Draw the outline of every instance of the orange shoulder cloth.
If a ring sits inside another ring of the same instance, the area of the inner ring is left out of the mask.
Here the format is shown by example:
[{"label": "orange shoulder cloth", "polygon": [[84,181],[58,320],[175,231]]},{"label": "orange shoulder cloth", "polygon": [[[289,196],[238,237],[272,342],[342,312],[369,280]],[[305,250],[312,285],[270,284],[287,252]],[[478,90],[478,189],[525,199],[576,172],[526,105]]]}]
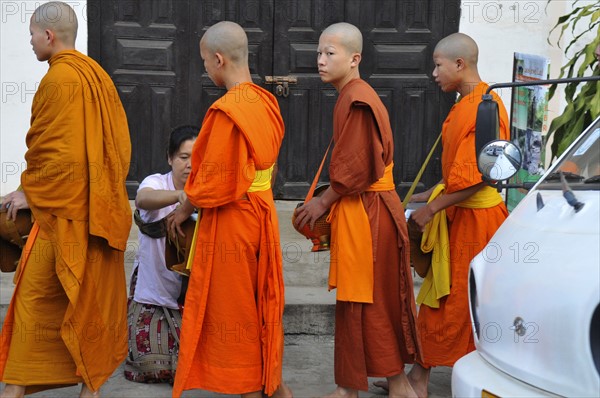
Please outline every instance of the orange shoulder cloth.
[{"label": "orange shoulder cloth", "polygon": [[59,52],[49,60],[50,69],[43,79],[35,95],[32,107],[31,126],[26,139],[28,150],[26,154],[27,169],[22,176],[22,185],[33,212],[43,228],[45,220],[49,224],[52,217],[89,222],[89,233],[106,239],[112,248],[125,250],[131,224],[131,212],[125,185],[125,181],[129,167],[131,148],[127,119],[116,89],[108,74],[92,59],[74,50]]}]

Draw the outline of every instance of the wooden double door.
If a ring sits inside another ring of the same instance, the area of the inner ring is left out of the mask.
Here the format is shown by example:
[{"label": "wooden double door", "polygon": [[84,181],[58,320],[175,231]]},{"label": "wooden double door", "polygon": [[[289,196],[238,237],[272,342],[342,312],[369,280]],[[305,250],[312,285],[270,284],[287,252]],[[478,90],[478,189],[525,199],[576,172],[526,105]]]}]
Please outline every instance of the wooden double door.
[{"label": "wooden double door", "polygon": [[[278,98],[286,127],[286,134],[278,161],[279,169],[274,195],[281,199],[300,199],[304,197],[332,134],[332,112],[338,94],[332,87],[321,82],[316,69],[316,50],[320,32],[331,23],[345,21],[354,24],[363,32],[364,44],[360,75],[375,88],[389,112],[395,140],[395,182],[401,196],[413,181],[452,103],[452,96],[442,94],[431,78],[433,48],[441,38],[458,30],[460,0],[88,0],[89,52],[108,72],[116,84],[127,113],[132,143],[132,162],[127,184],[131,198],[142,179],[149,174],[167,171],[166,144],[171,129],[182,124],[200,125],[207,108],[225,91],[214,86],[205,72],[199,53],[199,40],[207,28],[222,20],[236,21],[245,29],[249,40],[249,63],[254,82],[272,91]],[[439,158],[434,158],[423,179],[426,186],[440,179]],[[328,180],[326,169],[320,178]]]}]

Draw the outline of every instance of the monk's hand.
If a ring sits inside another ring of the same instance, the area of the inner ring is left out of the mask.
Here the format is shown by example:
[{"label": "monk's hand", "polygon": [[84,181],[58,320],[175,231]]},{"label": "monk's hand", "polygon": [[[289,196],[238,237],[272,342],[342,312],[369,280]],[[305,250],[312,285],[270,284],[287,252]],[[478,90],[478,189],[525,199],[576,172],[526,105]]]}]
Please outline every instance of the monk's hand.
[{"label": "monk's hand", "polygon": [[435,214],[428,203],[427,205],[420,207],[412,212],[410,216],[409,222],[414,222],[417,226],[420,231],[423,232],[427,223],[432,219]]},{"label": "monk's hand", "polygon": [[29,207],[26,197],[23,191],[14,191],[5,196],[2,202],[2,209],[7,209],[7,219],[9,220],[16,221],[17,213],[19,209],[28,209]]},{"label": "monk's hand", "polygon": [[324,214],[329,208],[323,203],[323,199],[320,197],[314,197],[302,206],[295,210],[296,218],[294,223],[297,229],[302,229],[307,223],[312,231],[314,227],[315,223],[318,218]]}]

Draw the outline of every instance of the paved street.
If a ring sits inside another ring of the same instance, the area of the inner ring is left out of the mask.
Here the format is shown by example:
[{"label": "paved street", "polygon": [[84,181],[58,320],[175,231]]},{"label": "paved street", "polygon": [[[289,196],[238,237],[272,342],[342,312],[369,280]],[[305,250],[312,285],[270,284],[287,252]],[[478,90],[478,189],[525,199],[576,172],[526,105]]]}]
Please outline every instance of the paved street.
[{"label": "paved street", "polygon": [[[297,202],[279,202],[277,206],[280,223],[282,245],[284,252],[284,274],[286,286],[286,307],[284,317],[285,330],[284,379],[292,389],[295,397],[315,397],[327,394],[335,388],[333,381],[333,325],[335,298],[334,292],[328,292],[326,286],[328,259],[326,254],[309,252],[311,244],[297,233],[291,225],[291,215]],[[102,389],[102,397],[111,398],[159,398],[171,396],[171,386],[166,384],[150,385],[130,382],[124,379],[122,366],[115,372]],[[433,369],[431,376],[429,398],[451,397],[449,368]],[[0,318],[3,318],[13,290],[12,274],[0,274]],[[80,386],[45,391],[29,396],[33,397],[64,398],[78,397]],[[137,228],[133,225],[126,255],[126,276],[130,275],[137,243]],[[224,396],[210,392],[195,390],[185,392],[183,398]],[[369,392],[361,392],[360,397],[377,397],[386,395],[384,391],[371,385],[376,379],[372,379]],[[420,285],[420,277],[415,279],[415,292]]]}]

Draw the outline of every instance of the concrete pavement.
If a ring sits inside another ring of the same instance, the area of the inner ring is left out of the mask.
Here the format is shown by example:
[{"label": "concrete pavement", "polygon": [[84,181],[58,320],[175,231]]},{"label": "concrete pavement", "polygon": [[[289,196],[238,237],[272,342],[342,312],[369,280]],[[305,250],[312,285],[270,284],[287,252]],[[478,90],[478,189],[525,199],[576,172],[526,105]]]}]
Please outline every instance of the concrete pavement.
[{"label": "concrete pavement", "polygon": [[[286,306],[284,316],[285,333],[284,379],[292,389],[295,397],[308,397],[321,396],[332,391],[335,387],[333,373],[333,340],[335,292],[328,292],[326,286],[328,267],[328,252],[310,253],[311,243],[296,232],[291,225],[291,216],[297,202],[278,201],[277,204],[284,261],[284,275],[286,286]],[[124,379],[122,365],[114,373],[102,389],[102,396],[112,398],[171,397],[171,386],[164,384],[151,385],[130,382]],[[450,397],[450,368],[437,368],[432,371],[429,388],[430,398]],[[0,274],[0,318],[3,318],[13,290],[12,274]],[[137,247],[137,228],[133,225],[126,254],[126,274],[129,280],[133,261]],[[34,397],[78,397],[80,386],[44,391],[30,396]],[[184,393],[183,397],[203,397],[226,396],[204,391],[195,390]],[[360,397],[386,396],[384,391],[371,385],[369,392],[361,392]],[[415,275],[415,293],[420,286],[421,279]]]}]

